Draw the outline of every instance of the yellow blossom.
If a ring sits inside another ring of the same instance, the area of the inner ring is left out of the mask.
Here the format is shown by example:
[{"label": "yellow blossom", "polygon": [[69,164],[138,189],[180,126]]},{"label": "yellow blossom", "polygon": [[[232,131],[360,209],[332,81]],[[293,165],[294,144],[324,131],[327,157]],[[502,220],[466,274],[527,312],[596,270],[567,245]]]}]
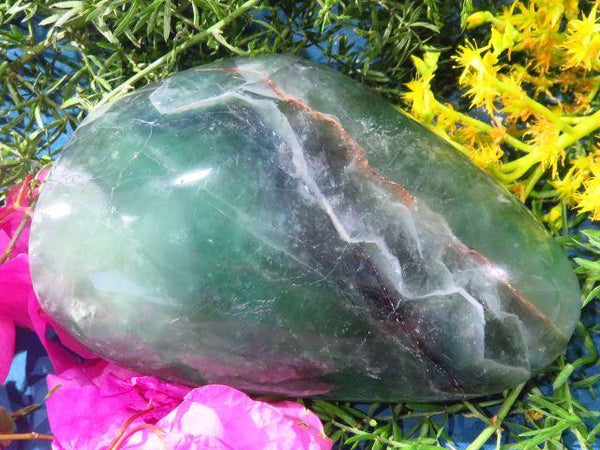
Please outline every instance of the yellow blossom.
[{"label": "yellow blossom", "polygon": [[533,148],[531,154],[536,156],[537,161],[541,163],[543,168],[552,167],[552,178],[554,179],[556,176],[559,159],[564,161],[565,153],[564,149],[557,144],[560,133],[560,130],[555,123],[543,116],[536,115],[534,122],[530,124],[526,135],[528,136]]},{"label": "yellow blossom", "polygon": [[473,152],[469,155],[471,160],[477,165],[483,169],[487,169],[491,165],[498,163],[498,162],[504,153],[498,144],[491,143],[489,144],[483,144],[475,148]]},{"label": "yellow blossom", "polygon": [[564,64],[565,69],[572,67],[581,67],[587,70],[600,70],[600,23],[596,16],[597,14],[598,2],[592,8],[587,17],[583,15],[582,19],[569,21],[567,28],[568,35],[561,48],[565,50],[567,58]]},{"label": "yellow blossom", "polygon": [[411,58],[416,69],[418,75],[416,79],[405,84],[408,90],[403,96],[405,101],[411,105],[411,114],[416,118],[426,123],[431,123],[436,109],[436,101],[432,92],[430,83],[434,76],[436,70],[439,53],[433,52],[426,52],[423,59],[417,57],[413,55]]},{"label": "yellow blossom", "polygon": [[600,176],[593,176],[584,182],[584,191],[574,196],[578,208],[580,212],[587,212],[591,213],[591,220],[600,220]]},{"label": "yellow blossom", "polygon": [[500,19],[504,22],[508,23],[509,22],[519,30],[530,33],[532,30],[537,28],[537,21],[536,6],[533,1],[526,4],[520,1],[514,1],[509,7],[505,7]]},{"label": "yellow blossom", "polygon": [[560,40],[556,39],[552,32],[550,35],[543,36],[545,37],[539,40],[539,44],[532,49],[533,59],[535,61],[534,66],[535,71],[542,75],[546,74],[554,64],[557,57],[557,46],[560,44]]},{"label": "yellow blossom", "polygon": [[555,144],[550,143],[540,146],[536,146],[532,153],[536,155],[539,161],[544,169],[551,167],[552,170],[551,174],[553,179],[556,177],[559,160],[564,161],[565,156],[565,152],[563,148]]},{"label": "yellow blossom", "polygon": [[579,0],[564,0],[565,17],[570,20],[576,18],[579,12],[579,8],[578,5],[579,4]]},{"label": "yellow blossom", "polygon": [[526,133],[534,147],[552,144],[556,142],[560,133],[560,130],[554,122],[543,116],[535,114],[534,119],[530,124]]},{"label": "yellow blossom", "polygon": [[459,78],[459,85],[470,88],[465,92],[471,99],[472,107],[484,107],[491,114],[495,112],[494,99],[499,96],[499,92],[494,82],[497,72],[501,68],[495,65],[498,61],[495,55],[487,51],[490,47],[476,48],[473,44],[469,43],[465,46],[459,47],[457,55],[453,58],[463,70]]},{"label": "yellow blossom", "polygon": [[[594,100],[600,90],[600,74],[587,72],[600,69],[600,19],[597,11],[600,6],[600,0],[596,0],[588,13],[579,13],[579,0],[516,0],[499,15],[483,11],[474,14],[466,20],[469,28],[489,24],[491,29],[487,46],[467,41],[452,58],[461,70],[458,82],[471,102],[471,108],[484,108],[491,117],[491,123],[465,111],[457,111],[435,99],[431,90],[431,83],[437,64],[437,55],[432,63],[415,58],[418,78],[408,86],[410,90],[406,95],[415,115],[420,114],[430,127],[452,143],[481,167],[488,170],[524,201],[536,186],[551,184],[555,190],[544,191],[544,199],[562,202],[550,209],[543,219],[558,229],[562,226],[564,202],[600,221],[600,149],[589,150],[590,135],[600,129],[600,112]],[[545,183],[537,183],[545,175]]]},{"label": "yellow blossom", "polygon": [[435,125],[435,129],[442,131],[451,136],[455,135],[457,128],[457,118],[455,114],[452,105],[448,105],[444,108],[442,108],[436,118]]},{"label": "yellow blossom", "polygon": [[430,82],[433,76],[427,76],[425,77],[421,77],[407,83],[406,84],[408,90],[403,96],[406,102],[410,104],[412,116],[426,123],[430,123],[434,115],[436,101],[431,90]]},{"label": "yellow blossom", "polygon": [[526,121],[534,114],[527,102],[527,94],[521,86],[522,80],[522,74],[518,73],[511,73],[510,75],[506,75],[501,77],[504,88],[501,94],[501,111],[507,115],[507,120],[510,121],[520,120],[522,122]]},{"label": "yellow blossom", "polygon": [[548,72],[557,58],[558,52],[557,46],[561,43],[562,37],[559,31],[565,9],[565,2],[558,0],[531,0],[526,4],[521,1],[515,1],[510,8],[506,8],[501,16],[504,22],[509,23],[520,33],[512,51],[526,51],[531,53],[530,63],[534,71],[540,74],[544,74]]},{"label": "yellow blossom", "polygon": [[551,185],[556,189],[559,194],[559,198],[562,198],[566,200],[571,201],[578,192],[582,184],[583,180],[580,176],[574,175],[574,171],[569,171],[565,177],[551,181]]},{"label": "yellow blossom", "polygon": [[468,147],[473,148],[480,132],[476,127],[466,125],[461,127],[459,131],[455,134],[460,143]]},{"label": "yellow blossom", "polygon": [[494,125],[493,129],[489,131],[489,135],[491,139],[494,144],[500,145],[505,138],[507,134],[506,127],[502,124],[500,120],[496,119]]},{"label": "yellow blossom", "polygon": [[533,3],[535,3],[537,7],[538,20],[542,28],[557,30],[561,24],[566,5],[564,0],[534,0]]},{"label": "yellow blossom", "polygon": [[573,169],[580,173],[587,173],[591,171],[596,163],[596,161],[600,156],[597,152],[585,155],[581,155],[574,158],[570,162]]}]

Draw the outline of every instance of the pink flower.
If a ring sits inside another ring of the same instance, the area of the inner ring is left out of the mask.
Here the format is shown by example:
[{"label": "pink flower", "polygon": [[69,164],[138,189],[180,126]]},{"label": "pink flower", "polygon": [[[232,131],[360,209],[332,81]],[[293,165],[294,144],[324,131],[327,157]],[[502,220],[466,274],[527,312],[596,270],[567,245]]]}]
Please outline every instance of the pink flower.
[{"label": "pink flower", "polygon": [[31,322],[28,313],[28,299],[32,290],[27,255],[30,208],[29,210],[30,196],[28,184],[31,180],[29,176],[24,183],[14,188],[8,193],[6,206],[0,208],[0,341],[3,345],[0,349],[0,384],[4,381],[8,373],[13,356],[15,337],[15,326],[30,326]]},{"label": "pink flower", "polygon": [[317,417],[300,404],[287,401],[271,404],[255,400],[232,388],[220,385],[210,385],[194,389],[184,386],[163,382],[154,377],[141,376],[111,364],[96,365],[87,370],[71,369],[58,376],[48,376],[49,389],[59,386],[46,403],[51,427],[55,436],[54,448],[58,450],[85,449],[157,449],[166,448],[176,450],[203,449],[330,449],[332,444],[324,435],[321,423]]}]

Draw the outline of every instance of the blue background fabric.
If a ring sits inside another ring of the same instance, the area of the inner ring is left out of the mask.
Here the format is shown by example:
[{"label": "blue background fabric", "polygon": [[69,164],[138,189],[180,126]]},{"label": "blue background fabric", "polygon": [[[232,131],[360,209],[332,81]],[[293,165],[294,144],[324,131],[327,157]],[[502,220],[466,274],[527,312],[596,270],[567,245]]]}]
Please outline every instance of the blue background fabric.
[{"label": "blue background fabric", "polygon": [[[7,380],[0,388],[0,406],[11,411],[36,403],[42,406],[37,410],[16,422],[16,432],[22,433],[34,431],[45,434],[51,433],[45,409],[43,405],[47,391],[45,376],[53,371],[50,361],[36,335],[28,330],[18,329],[15,357]],[[455,446],[448,445],[448,448],[465,449],[485,427],[481,420],[460,415],[453,415],[445,426],[445,431],[454,442]],[[592,411],[600,411],[600,383],[596,383],[593,389],[579,389],[574,391],[574,397]],[[48,441],[20,441],[9,445],[8,450],[36,450],[49,449],[51,445]],[[586,308],[583,320],[587,325],[600,323],[600,306],[595,302]],[[317,47],[313,46],[303,55],[308,59],[335,67],[334,62],[327,59]],[[569,359],[573,360],[582,355],[584,351],[580,341],[574,338],[569,348]],[[600,373],[600,368],[596,366],[579,369],[573,376],[582,377]],[[57,149],[64,145],[72,132],[68,132],[55,144]],[[74,52],[65,49],[62,54],[68,54],[72,60],[77,61],[79,56]],[[497,447],[493,438],[484,448],[489,450]],[[10,59],[15,59],[20,56],[18,52],[13,52],[6,56]],[[545,394],[551,393],[551,386],[549,383],[542,388]],[[600,334],[594,336],[596,348],[600,348]],[[383,408],[379,415],[383,417],[390,414],[389,409]],[[569,442],[569,448],[579,449],[574,439]],[[405,421],[404,426],[407,431],[411,428],[411,421]],[[56,68],[57,72],[71,70],[63,66]],[[366,411],[370,405],[357,405],[357,407]],[[593,447],[600,449],[600,442]],[[40,40],[45,37],[41,33]],[[362,45],[361,41],[355,45]],[[43,32],[38,26],[38,31]]]},{"label": "blue background fabric", "polygon": [[[18,329],[17,340],[15,348],[15,356],[7,379],[0,389],[0,405],[9,411],[15,411],[23,407],[38,403],[41,407],[21,419],[16,420],[16,433],[25,433],[34,431],[43,434],[51,434],[44,403],[45,398],[47,394],[46,375],[53,372],[50,360],[35,333],[26,329]],[[51,445],[48,441],[16,441],[7,448],[13,450],[36,450],[49,449]]]}]

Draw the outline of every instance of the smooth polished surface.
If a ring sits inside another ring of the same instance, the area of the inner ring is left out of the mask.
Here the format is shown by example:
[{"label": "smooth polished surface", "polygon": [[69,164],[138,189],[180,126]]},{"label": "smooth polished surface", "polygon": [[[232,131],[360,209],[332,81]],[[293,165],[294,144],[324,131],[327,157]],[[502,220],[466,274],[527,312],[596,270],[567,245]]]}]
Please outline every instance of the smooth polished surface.
[{"label": "smooth polished surface", "polygon": [[347,400],[446,400],[494,393],[521,382],[551,362],[566,345],[579,315],[579,286],[565,256],[525,208],[486,175],[441,140],[350,79],[328,69],[288,57],[270,56],[256,59],[235,59],[182,72],[152,87],[141,90],[90,116],[75,134],[42,189],[31,232],[32,277],[43,308],[95,352],[122,365],[189,384],[224,383],[250,392],[300,396],[320,395]]}]

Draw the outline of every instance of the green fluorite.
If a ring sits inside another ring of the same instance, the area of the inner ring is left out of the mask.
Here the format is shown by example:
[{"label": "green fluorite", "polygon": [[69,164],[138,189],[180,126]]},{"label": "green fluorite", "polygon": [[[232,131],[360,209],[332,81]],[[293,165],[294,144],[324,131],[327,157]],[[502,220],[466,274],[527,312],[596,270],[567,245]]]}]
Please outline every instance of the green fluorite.
[{"label": "green fluorite", "polygon": [[138,91],[88,118],[71,140],[43,188],[36,211],[31,236],[32,277],[43,308],[90,349],[124,366],[187,384],[224,383],[250,392],[302,396],[320,395],[349,400],[446,400],[494,393],[523,381],[552,361],[564,349],[579,315],[579,289],[566,257],[528,211],[495,182],[440,139],[355,82],[331,70],[289,57],[274,56],[251,59],[235,59],[182,72],[153,86]]}]

